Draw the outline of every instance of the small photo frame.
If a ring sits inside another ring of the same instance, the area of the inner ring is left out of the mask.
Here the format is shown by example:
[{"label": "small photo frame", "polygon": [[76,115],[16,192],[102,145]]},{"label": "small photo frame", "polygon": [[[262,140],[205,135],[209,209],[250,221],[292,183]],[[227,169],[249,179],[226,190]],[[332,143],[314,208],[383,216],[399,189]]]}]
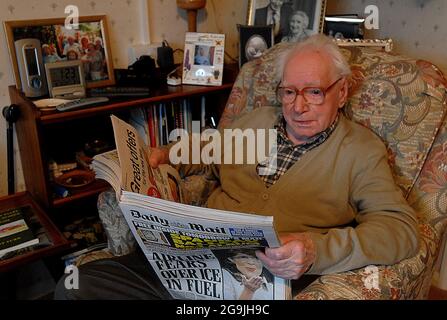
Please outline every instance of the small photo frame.
[{"label": "small photo frame", "polygon": [[183,70],[182,83],[186,84],[203,85],[218,86],[222,84],[224,59],[225,34],[203,33],[187,32],[185,39],[185,46],[183,64]]},{"label": "small photo frame", "polygon": [[242,25],[238,24],[239,38],[239,69],[247,62],[261,57],[267,49],[271,47],[274,43],[273,32],[273,25],[265,26],[258,26]]}]

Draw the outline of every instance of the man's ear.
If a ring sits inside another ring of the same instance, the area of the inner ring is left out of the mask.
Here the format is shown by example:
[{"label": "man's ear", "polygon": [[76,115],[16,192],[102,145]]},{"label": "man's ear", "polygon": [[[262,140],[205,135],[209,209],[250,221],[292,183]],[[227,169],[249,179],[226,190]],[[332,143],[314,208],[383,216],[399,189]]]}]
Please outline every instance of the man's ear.
[{"label": "man's ear", "polygon": [[339,107],[337,108],[342,108],[345,104],[347,100],[349,88],[348,81],[347,77],[346,76],[341,80],[342,84],[339,93]]}]

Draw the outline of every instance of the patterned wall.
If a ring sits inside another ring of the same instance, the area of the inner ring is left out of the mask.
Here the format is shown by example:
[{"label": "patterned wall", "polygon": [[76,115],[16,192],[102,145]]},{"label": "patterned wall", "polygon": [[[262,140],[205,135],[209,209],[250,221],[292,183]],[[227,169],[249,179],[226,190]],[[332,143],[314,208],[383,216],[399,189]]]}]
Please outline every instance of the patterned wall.
[{"label": "patterned wall", "polygon": [[[178,9],[174,0],[0,0],[0,20],[41,19],[55,17],[64,17],[64,7],[69,4],[78,5],[81,15],[105,14],[109,17],[112,54],[116,67],[126,67],[128,63],[128,48],[133,44],[140,44],[144,38],[143,20],[148,19],[150,42],[161,42],[164,38],[175,48],[183,48],[184,33],[187,29],[187,15],[185,10]],[[363,13],[365,7],[370,4],[378,5],[380,12],[380,30],[366,33],[368,37],[379,38],[392,37],[395,42],[395,51],[419,58],[423,58],[431,61],[447,72],[447,62],[444,58],[444,54],[447,50],[447,29],[444,22],[447,11],[447,2],[442,0],[328,0],[327,13]],[[237,58],[238,42],[237,23],[245,24],[249,0],[207,0],[207,7],[198,13],[198,32],[226,33],[226,61]],[[0,107],[10,104],[6,86],[14,83],[13,75],[6,44],[0,47]],[[6,162],[6,123],[1,117],[0,125],[0,196],[7,193]],[[18,180],[16,184],[19,190],[24,189],[20,166],[16,164]],[[5,43],[4,31],[1,27],[2,44]],[[179,52],[176,56],[177,61],[182,60]],[[147,14],[141,11],[147,7]],[[20,158],[16,153],[16,163]]]},{"label": "patterned wall", "polygon": [[447,13],[447,1],[443,0],[358,0],[354,1],[350,0],[328,0],[327,11],[328,14],[342,13],[354,13],[363,14],[367,5],[376,5],[379,10],[379,30],[367,31],[366,36],[369,38],[393,38],[395,45],[395,51],[416,58],[420,58],[431,61],[445,72],[447,72],[447,61],[445,58],[445,52],[447,52],[447,29],[445,20]]},{"label": "patterned wall", "polygon": [[[144,23],[149,24],[149,37],[151,42],[161,42],[164,38],[175,48],[183,48],[184,34],[187,30],[187,15],[185,10],[178,9],[175,0],[0,0],[0,21],[23,20],[66,17],[64,10],[67,5],[78,5],[81,16],[102,14],[106,14],[109,20],[111,47],[115,67],[127,67],[129,62],[128,49],[132,45],[144,42],[144,31],[142,30]],[[226,43],[228,54],[233,57],[237,57],[237,34],[236,23],[245,23],[246,17],[248,0],[227,0],[223,1],[215,0],[208,0],[207,7],[198,13],[198,32],[209,32],[224,33],[228,36]],[[8,86],[14,84],[14,78],[11,66],[3,28],[0,27],[1,32],[0,65],[0,107],[10,104],[8,92]],[[6,128],[6,122],[0,116],[0,196],[7,194]],[[25,189],[23,177],[21,170],[20,157],[15,146],[16,187],[19,191]],[[176,56],[177,62],[182,57]]]},{"label": "patterned wall", "polygon": [[[228,55],[233,58],[237,58],[238,54],[238,39],[237,24],[245,24],[247,16],[248,0],[208,0],[205,8],[198,11],[197,22],[197,32],[203,32],[222,33],[226,34],[225,51],[228,53],[226,61],[231,60]],[[187,30],[187,15],[186,10],[177,8],[175,0],[148,0],[149,21],[150,29],[150,37],[152,42],[161,42],[164,38],[169,42],[172,47],[183,49],[185,33]],[[182,60],[181,53],[175,57],[178,62]]]},{"label": "patterned wall", "polygon": [[[139,17],[141,12],[141,5],[140,0],[38,0],[0,0],[0,21],[17,20],[24,20],[65,17],[64,9],[68,5],[78,5],[81,16],[105,14],[109,17],[109,36],[111,41],[112,55],[114,59],[114,64],[119,67],[123,67],[127,66],[127,47],[131,44],[138,41],[141,36],[140,19],[135,19],[135,17]],[[0,108],[10,103],[8,92],[8,86],[15,83],[10,61],[4,30],[2,25],[0,35],[1,42],[0,53]],[[6,133],[6,124],[2,116],[0,122],[0,196],[7,194]],[[16,150],[15,154],[16,168],[16,186],[17,190],[24,190],[24,185],[20,162],[20,157]]]}]

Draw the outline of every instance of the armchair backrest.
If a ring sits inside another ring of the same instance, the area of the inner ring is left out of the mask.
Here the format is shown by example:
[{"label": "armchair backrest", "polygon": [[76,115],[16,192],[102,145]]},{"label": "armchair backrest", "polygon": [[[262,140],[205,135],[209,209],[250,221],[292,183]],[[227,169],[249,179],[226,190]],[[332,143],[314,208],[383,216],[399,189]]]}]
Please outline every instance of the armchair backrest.
[{"label": "armchair backrest", "polygon": [[[441,71],[429,62],[396,55],[372,48],[358,47],[346,47],[341,49],[351,66],[350,93],[344,112],[347,117],[369,128],[383,140],[389,151],[389,161],[397,184],[407,198],[415,200],[411,204],[417,207],[421,219],[435,226],[439,221],[445,227],[446,196],[440,191],[447,186],[447,168],[446,153],[447,149],[446,108],[446,92],[447,82]],[[245,64],[239,74],[219,124],[221,128],[227,127],[232,121],[256,108],[267,106],[281,106],[274,95],[277,84],[275,60],[279,53],[294,44],[280,43],[268,50],[261,58]],[[438,209],[430,207],[428,203],[417,204],[421,197],[427,199],[428,194],[435,196],[433,192],[438,192]]]}]

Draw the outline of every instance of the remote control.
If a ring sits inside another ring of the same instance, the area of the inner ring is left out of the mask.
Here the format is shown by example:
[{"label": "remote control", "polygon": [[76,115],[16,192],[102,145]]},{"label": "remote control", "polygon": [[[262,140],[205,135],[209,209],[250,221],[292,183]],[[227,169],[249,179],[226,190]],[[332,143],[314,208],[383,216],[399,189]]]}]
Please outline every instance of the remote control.
[{"label": "remote control", "polygon": [[73,100],[59,105],[55,108],[59,111],[67,111],[81,108],[89,106],[100,103],[108,102],[110,100],[106,97],[94,97],[92,98],[84,98]]}]

